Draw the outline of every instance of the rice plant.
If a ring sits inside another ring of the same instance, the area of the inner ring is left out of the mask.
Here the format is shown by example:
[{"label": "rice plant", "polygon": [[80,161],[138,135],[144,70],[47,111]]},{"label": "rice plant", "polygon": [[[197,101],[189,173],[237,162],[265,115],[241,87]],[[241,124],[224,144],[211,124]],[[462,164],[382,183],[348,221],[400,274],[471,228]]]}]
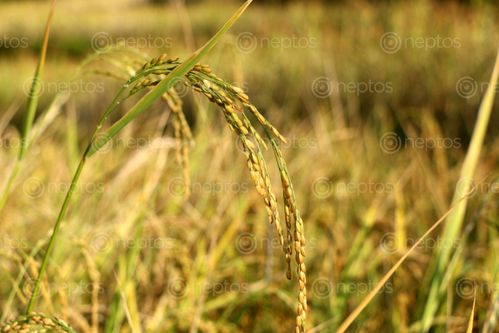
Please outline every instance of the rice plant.
[{"label": "rice plant", "polygon": [[[222,6],[204,0],[194,3],[176,0],[152,6],[141,0],[58,1],[54,19],[46,19],[49,1],[0,2],[2,34],[0,38],[0,71],[5,83],[0,91],[0,180],[0,224],[3,228],[0,240],[0,332],[80,332],[88,333],[205,332],[339,332],[497,332],[499,301],[497,166],[496,106],[493,102],[498,72],[496,6],[491,1],[469,4],[429,1],[374,3],[325,2],[272,4],[262,1],[244,13],[248,0],[219,31],[219,25],[241,5],[229,0]],[[99,85],[101,91],[87,91],[80,85],[70,94],[58,86],[74,81]],[[9,37],[21,37],[28,39],[27,49],[5,49]],[[94,36],[105,34],[111,47],[95,49]],[[136,45],[146,37],[159,38],[163,45]],[[118,24],[111,10],[120,5]],[[192,54],[199,40],[208,43]],[[35,69],[35,78],[19,85]],[[73,24],[76,10],[80,24]]]},{"label": "rice plant", "polygon": [[[40,284],[49,261],[51,251],[56,244],[59,231],[74,192],[87,160],[111,140],[128,124],[147,109],[155,100],[161,97],[167,102],[173,114],[173,123],[175,138],[177,143],[178,159],[184,170],[184,178],[188,186],[188,145],[192,138],[191,132],[182,110],[180,97],[175,91],[174,84],[182,80],[186,86],[200,93],[220,108],[229,127],[241,141],[251,177],[267,208],[270,223],[275,225],[288,268],[286,275],[291,280],[291,256],[295,250],[299,291],[296,324],[296,332],[304,332],[307,308],[304,225],[297,207],[294,191],[285,162],[277,141],[287,142],[284,138],[250,102],[249,97],[239,88],[214,75],[209,66],[196,64],[217,42],[239,17],[252,1],[248,0],[208,43],[182,63],[178,58],[170,59],[164,54],[147,61],[138,69],[132,72],[100,119],[83,154],[74,175],[50,237],[26,310],[26,316],[3,327],[7,332],[11,327],[24,329],[33,323],[37,325],[41,323],[47,327],[54,324],[47,318],[32,314],[35,304],[40,292]],[[272,189],[270,178],[262,152],[267,146],[265,141],[251,122],[247,115],[251,115],[262,128],[268,141],[272,146],[281,175],[285,206],[286,238],[280,220],[276,197]],[[104,126],[109,117],[124,100],[143,91],[149,91],[128,113],[106,130]],[[128,65],[122,62],[122,68],[129,69]],[[31,124],[33,116],[29,117]],[[66,327],[61,324],[56,327]]]}]

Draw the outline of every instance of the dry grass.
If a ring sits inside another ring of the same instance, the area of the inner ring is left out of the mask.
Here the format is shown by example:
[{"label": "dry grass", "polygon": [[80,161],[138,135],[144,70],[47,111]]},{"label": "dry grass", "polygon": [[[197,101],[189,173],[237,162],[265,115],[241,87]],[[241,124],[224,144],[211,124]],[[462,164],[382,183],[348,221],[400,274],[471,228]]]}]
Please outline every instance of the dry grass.
[{"label": "dry grass", "polygon": [[[432,262],[442,247],[440,227],[420,243],[367,305],[363,300],[424,233],[449,209],[472,133],[483,86],[468,100],[456,94],[456,81],[470,75],[479,84],[488,81],[498,38],[494,12],[487,6],[436,5],[423,1],[382,6],[360,3],[337,6],[291,5],[287,18],[281,17],[282,8],[254,7],[213,54],[188,73],[153,106],[125,128],[89,160],[79,182],[42,284],[36,310],[60,318],[82,333],[173,332],[288,332],[305,327],[310,332],[335,332],[360,303],[364,307],[349,329],[356,332],[420,332],[425,324],[422,319],[432,279]],[[79,74],[105,74],[103,94],[76,93],[68,101],[64,95],[48,110],[42,109],[34,127],[36,136],[4,210],[0,214],[2,230],[0,253],[0,303],[3,323],[18,317],[25,309],[48,242],[51,221],[55,219],[93,124],[116,91],[116,82],[124,82],[140,70],[148,67],[152,73],[129,87],[131,93],[109,116],[110,123],[120,120],[142,95],[149,92],[182,61],[164,56],[150,57],[128,50],[93,58],[83,66]],[[489,126],[473,178],[475,192],[469,197],[463,224],[452,248],[444,295],[431,323],[434,332],[466,332],[472,322],[473,329],[489,333],[497,331],[499,253],[497,188],[499,147],[493,126]],[[0,69],[12,83],[0,89],[1,101],[13,107],[0,112],[0,162],[1,180],[15,158],[20,138],[18,127],[22,106],[11,102],[34,67],[28,50],[21,50],[18,64],[8,55],[0,57]],[[252,53],[237,53],[237,31],[253,31],[256,38],[292,36],[316,37],[317,48],[287,50],[259,47]],[[380,36],[387,31],[396,31],[400,37],[458,37],[462,47],[423,50],[407,47],[390,56],[379,50]],[[314,96],[313,81],[322,75],[337,83],[391,82],[393,93],[355,93],[339,90],[324,98]],[[202,5],[189,8],[196,40],[199,45],[214,32],[216,18],[225,14],[224,9]],[[77,58],[50,58],[57,50],[49,48],[46,75],[47,82],[62,80],[77,68]],[[416,139],[458,138],[456,147],[417,147]],[[68,27],[68,34],[82,37],[98,30],[82,12],[82,27]],[[404,145],[391,154],[383,150],[382,137],[394,132]],[[152,16],[142,34],[158,31],[159,11],[144,7],[138,11]],[[120,35],[106,12],[100,14],[105,29]],[[171,54],[190,54],[177,39]],[[66,17],[55,16],[55,31],[68,24]],[[29,36],[39,35],[42,20],[36,20]],[[126,20],[135,22],[132,8],[124,8]],[[2,23],[14,27],[17,18],[10,16]],[[41,106],[46,106],[53,96],[41,95]],[[497,121],[497,103],[492,112],[491,125]],[[68,38],[54,35],[57,46]],[[167,35],[178,35],[180,30],[168,29]],[[297,281],[287,282],[293,273],[295,266]],[[173,17],[165,26],[179,26]],[[293,319],[298,294],[298,319]],[[260,25],[262,16],[270,25]]]}]

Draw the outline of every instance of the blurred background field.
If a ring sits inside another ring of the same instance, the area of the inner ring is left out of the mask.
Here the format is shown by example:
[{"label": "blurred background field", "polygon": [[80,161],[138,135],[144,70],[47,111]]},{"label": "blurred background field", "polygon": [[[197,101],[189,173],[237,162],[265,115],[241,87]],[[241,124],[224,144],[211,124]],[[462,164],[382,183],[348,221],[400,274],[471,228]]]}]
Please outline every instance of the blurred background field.
[{"label": "blurred background field", "polygon": [[[499,8],[491,1],[331,1],[255,1],[223,40],[203,61],[219,76],[244,88],[254,103],[289,140],[284,149],[305,223],[310,313],[307,326],[314,332],[332,332],[401,255],[448,209],[475,122],[480,101],[487,87],[499,43]],[[293,329],[296,283],[285,280],[285,265],[272,226],[268,226],[265,209],[251,182],[240,147],[217,110],[191,92],[180,91],[196,143],[190,154],[191,196],[185,200],[181,169],[177,166],[166,105],[159,103],[90,161],[62,229],[64,236],[54,251],[37,309],[66,319],[78,332],[288,332]],[[38,118],[39,137],[32,147],[6,207],[1,212],[0,303],[3,320],[23,312],[41,254],[38,249],[45,244],[88,135],[119,87],[120,81],[79,71],[80,64],[91,54],[117,44],[156,56],[163,53],[183,59],[210,38],[240,4],[235,1],[97,1],[59,0],[53,22],[38,114],[49,114]],[[499,108],[496,102],[478,166],[464,226],[453,255],[454,272],[448,276],[449,287],[433,326],[433,332],[464,332],[476,290],[476,332],[499,332],[491,323],[499,311],[499,211],[498,207],[499,179]],[[16,157],[27,92],[37,59],[48,9],[47,1],[0,1],[0,185]],[[352,326],[350,332],[418,332],[431,276],[427,274],[439,245],[438,230],[404,264]],[[275,191],[280,191],[278,169],[271,165]],[[133,102],[127,102],[119,108],[121,116]]]}]

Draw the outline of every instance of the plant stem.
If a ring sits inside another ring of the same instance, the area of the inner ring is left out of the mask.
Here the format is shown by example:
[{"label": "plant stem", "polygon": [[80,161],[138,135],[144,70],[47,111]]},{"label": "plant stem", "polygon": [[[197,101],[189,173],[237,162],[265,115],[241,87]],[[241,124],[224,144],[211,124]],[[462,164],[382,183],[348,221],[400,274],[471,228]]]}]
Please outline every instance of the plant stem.
[{"label": "plant stem", "polygon": [[77,184],[86,161],[86,157],[90,144],[89,144],[85,152],[80,161],[77,169],[74,175],[60,211],[52,232],[50,239],[39,270],[38,275],[35,281],[33,291],[31,296],[26,310],[26,314],[30,314],[32,310],[39,292],[39,287],[40,281],[46,269],[50,253],[55,243],[56,238],[60,229],[61,223],[64,217],[73,194]]},{"label": "plant stem", "polygon": [[92,135],[91,139],[82,156],[72,180],[56,221],[36,279],[34,285],[33,291],[26,310],[26,315],[31,312],[35,304],[40,287],[40,282],[46,269],[49,257],[58,235],[62,221],[64,218],[87,159],[100,149],[120,131],[124,127],[135,118],[149,107],[169,89],[173,87],[176,79],[183,76],[190,71],[199,60],[210,50],[216,45],[221,38],[239,18],[253,0],[247,0],[206,44],[191,55],[185,62],[178,66],[172,71],[152,90],[140,100],[135,105],[132,109],[106,131],[103,136],[99,138],[98,134],[111,113],[121,102],[120,98],[137,76],[130,78],[121,88],[109,107],[106,109]]},{"label": "plant stem", "polygon": [[26,314],[30,314],[32,311],[39,293],[40,286],[40,282],[46,269],[51,252],[57,239],[62,221],[64,218],[68,207],[85,165],[91,149],[95,142],[98,133],[109,116],[110,114],[121,102],[120,98],[128,86],[128,82],[122,86],[118,93],[104,113],[95,129],[90,141],[87,146],[82,156],[75,172],[59,213],[47,246],[47,249],[43,257],[41,265],[39,269],[37,277],[34,283],[33,290],[28,303],[26,311]]},{"label": "plant stem", "polygon": [[29,144],[29,137],[35,116],[38,103],[38,99],[41,92],[41,77],[45,63],[50,31],[50,25],[55,8],[56,0],[52,0],[51,5],[45,27],[43,41],[38,62],[28,96],[28,102],[26,116],[24,121],[19,152],[12,171],[9,176],[5,187],[2,192],[0,199],[0,212],[2,211],[10,193],[10,191],[20,170],[21,162],[24,158]]}]

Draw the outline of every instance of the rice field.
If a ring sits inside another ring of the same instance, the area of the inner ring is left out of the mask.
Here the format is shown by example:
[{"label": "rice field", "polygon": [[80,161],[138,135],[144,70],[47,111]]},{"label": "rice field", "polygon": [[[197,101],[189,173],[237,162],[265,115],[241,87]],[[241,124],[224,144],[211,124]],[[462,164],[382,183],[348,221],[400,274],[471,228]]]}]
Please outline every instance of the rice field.
[{"label": "rice field", "polygon": [[493,2],[392,2],[220,1],[164,1],[120,0],[83,2],[75,0],[41,1],[0,1],[0,226],[0,332],[154,333],[159,332],[483,332],[499,332],[499,155],[497,83],[499,72],[499,9]]}]

